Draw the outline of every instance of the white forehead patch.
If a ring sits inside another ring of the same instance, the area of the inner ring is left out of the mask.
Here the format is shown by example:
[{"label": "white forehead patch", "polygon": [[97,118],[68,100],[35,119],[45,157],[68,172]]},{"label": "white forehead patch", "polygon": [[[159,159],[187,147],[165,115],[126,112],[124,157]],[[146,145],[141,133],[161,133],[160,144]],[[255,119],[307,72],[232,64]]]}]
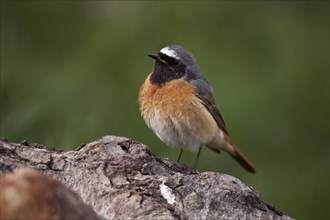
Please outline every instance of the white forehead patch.
[{"label": "white forehead patch", "polygon": [[165,47],[161,49],[160,52],[170,57],[174,58],[178,58],[177,54],[173,49],[172,51],[169,47]]}]

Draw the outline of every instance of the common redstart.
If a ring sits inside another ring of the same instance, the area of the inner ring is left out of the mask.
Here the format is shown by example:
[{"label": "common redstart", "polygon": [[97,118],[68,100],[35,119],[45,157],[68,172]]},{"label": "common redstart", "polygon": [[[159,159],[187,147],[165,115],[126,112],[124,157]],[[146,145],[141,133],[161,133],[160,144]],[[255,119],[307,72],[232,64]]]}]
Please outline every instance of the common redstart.
[{"label": "common redstart", "polygon": [[171,146],[180,148],[180,152],[177,161],[180,160],[183,150],[198,151],[194,166],[196,170],[202,147],[205,145],[219,154],[222,150],[227,152],[249,172],[256,173],[256,169],[243,153],[235,146],[229,136],[225,122],[215,102],[212,89],[205,77],[191,52],[179,45],[170,45],[161,49],[159,53],[149,54],[147,55],[155,60],[154,70],[148,76],[142,85],[139,92],[139,98],[140,112],[148,127],[152,129],[159,139]]}]

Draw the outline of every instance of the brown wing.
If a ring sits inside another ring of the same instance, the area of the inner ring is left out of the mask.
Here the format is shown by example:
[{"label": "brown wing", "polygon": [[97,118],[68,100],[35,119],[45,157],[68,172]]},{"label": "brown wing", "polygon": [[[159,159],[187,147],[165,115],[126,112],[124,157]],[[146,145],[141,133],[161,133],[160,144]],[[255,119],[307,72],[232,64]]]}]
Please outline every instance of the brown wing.
[{"label": "brown wing", "polygon": [[202,102],[205,107],[210,113],[213,117],[220,128],[229,136],[229,134],[227,130],[225,122],[218,108],[215,103],[215,101],[213,97],[213,94],[212,89],[205,78],[200,78],[202,79],[192,80],[191,82],[194,87],[196,94],[196,95]]},{"label": "brown wing", "polygon": [[[219,110],[216,105],[213,96],[213,92],[206,79],[202,78],[194,80],[190,81],[193,85],[196,93],[196,96],[200,99],[207,110],[208,110],[215,120],[220,128],[225,132],[225,139],[227,138],[229,142],[230,142],[228,131],[227,131],[224,119],[221,115]],[[234,150],[232,151],[228,151],[229,154],[238,162],[249,172],[254,173],[256,173],[256,170],[252,164],[244,154],[239,151],[240,150],[233,145],[232,146]],[[219,149],[208,146],[211,149],[218,153],[220,153]]]},{"label": "brown wing", "polygon": [[208,96],[200,96],[202,97],[198,97],[202,100],[203,104],[206,108],[211,114],[217,123],[220,128],[228,135],[229,135],[227,130],[226,127],[225,122],[219,110],[216,105],[214,100],[212,96],[211,98]]}]

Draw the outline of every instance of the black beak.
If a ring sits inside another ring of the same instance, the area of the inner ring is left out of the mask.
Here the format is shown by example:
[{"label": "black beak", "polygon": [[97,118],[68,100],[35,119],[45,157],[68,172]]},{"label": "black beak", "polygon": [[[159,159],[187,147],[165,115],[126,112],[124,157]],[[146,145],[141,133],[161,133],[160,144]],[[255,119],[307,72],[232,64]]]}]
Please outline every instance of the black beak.
[{"label": "black beak", "polygon": [[148,54],[149,57],[156,60],[160,60],[161,59],[159,54],[155,53],[157,54]]},{"label": "black beak", "polygon": [[164,62],[166,62],[160,57],[161,56],[157,53],[153,54],[148,54],[149,57],[157,61]]}]

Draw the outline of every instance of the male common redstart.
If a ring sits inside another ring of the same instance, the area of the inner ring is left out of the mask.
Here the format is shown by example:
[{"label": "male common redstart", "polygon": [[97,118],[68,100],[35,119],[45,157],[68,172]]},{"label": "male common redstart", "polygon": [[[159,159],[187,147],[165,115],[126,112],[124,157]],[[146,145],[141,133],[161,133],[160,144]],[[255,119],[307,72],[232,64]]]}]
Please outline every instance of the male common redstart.
[{"label": "male common redstart", "polygon": [[196,169],[202,147],[205,145],[214,151],[218,153],[222,150],[227,152],[249,172],[255,173],[256,169],[243,153],[234,145],[230,138],[223,118],[215,103],[212,89],[206,79],[202,74],[201,70],[191,52],[178,45],[170,45],[163,48],[157,53],[147,55],[156,61],[153,72],[150,74],[142,85],[139,92],[139,102],[141,114],[149,128],[151,128],[158,138],[167,144],[181,149],[177,161],[179,161],[183,150],[198,151],[194,167]]}]

